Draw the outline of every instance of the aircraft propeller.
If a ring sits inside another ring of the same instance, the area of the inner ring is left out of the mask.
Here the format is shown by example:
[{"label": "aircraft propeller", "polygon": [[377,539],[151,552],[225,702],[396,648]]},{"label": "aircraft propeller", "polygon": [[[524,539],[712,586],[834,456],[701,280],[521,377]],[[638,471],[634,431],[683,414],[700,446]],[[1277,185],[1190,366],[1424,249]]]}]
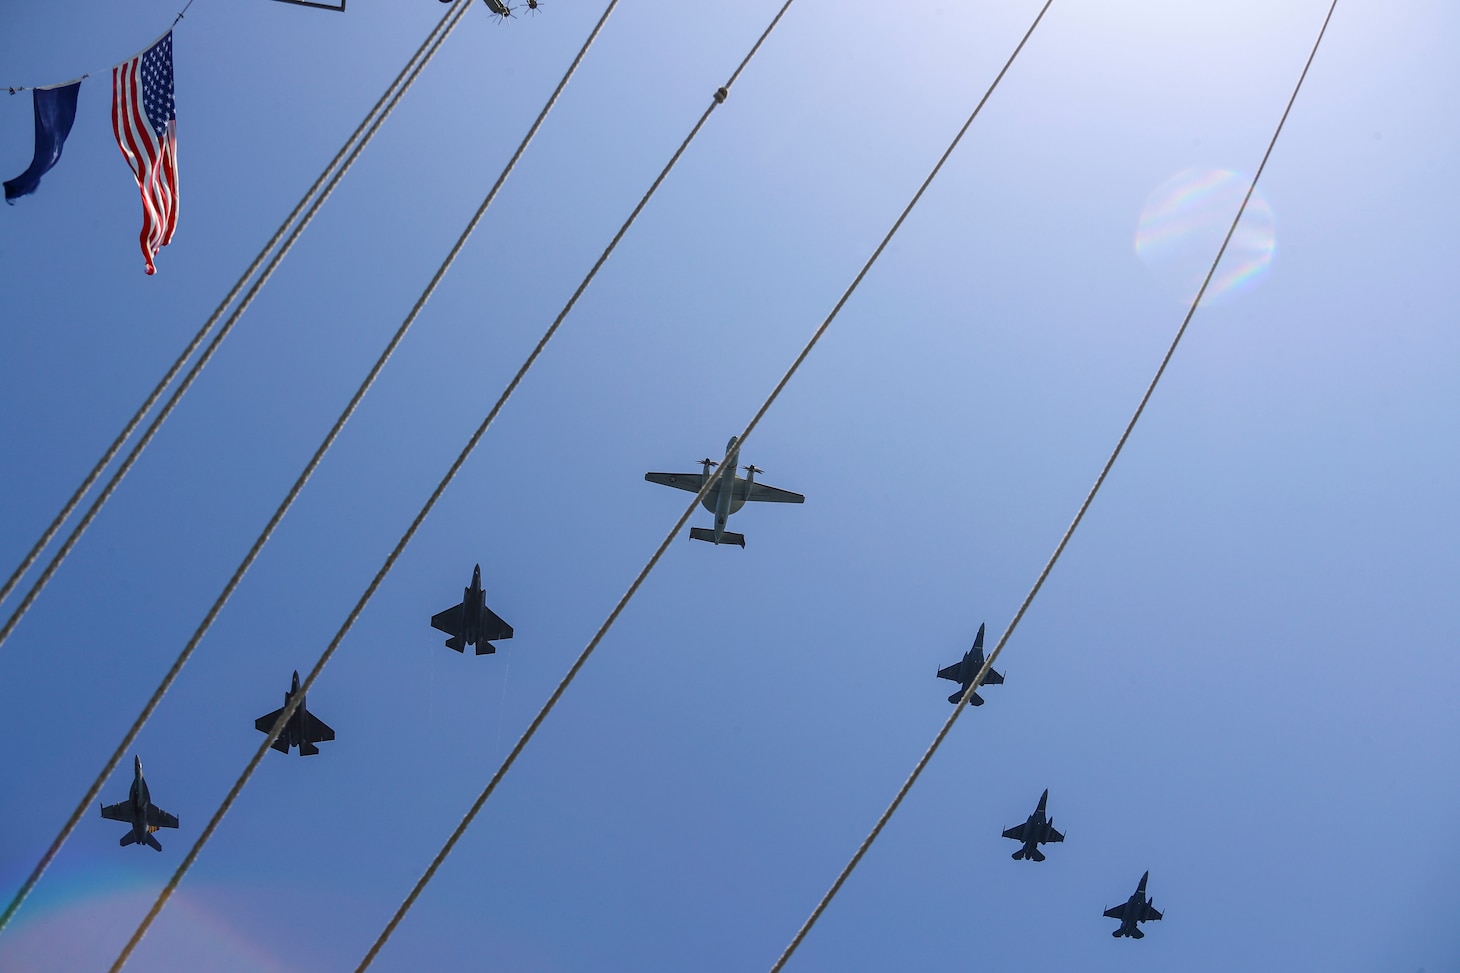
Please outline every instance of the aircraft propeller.
[{"label": "aircraft propeller", "polygon": [[718,466],[719,463],[707,457],[697,462],[710,467]]},{"label": "aircraft propeller", "polygon": [[530,13],[534,16],[541,6],[540,0],[525,0]]},{"label": "aircraft propeller", "polygon": [[499,22],[504,21],[514,16],[512,8],[503,0],[483,0],[489,9]]},{"label": "aircraft propeller", "polygon": [[764,473],[765,471],[753,465],[747,465],[742,468],[750,474]]}]

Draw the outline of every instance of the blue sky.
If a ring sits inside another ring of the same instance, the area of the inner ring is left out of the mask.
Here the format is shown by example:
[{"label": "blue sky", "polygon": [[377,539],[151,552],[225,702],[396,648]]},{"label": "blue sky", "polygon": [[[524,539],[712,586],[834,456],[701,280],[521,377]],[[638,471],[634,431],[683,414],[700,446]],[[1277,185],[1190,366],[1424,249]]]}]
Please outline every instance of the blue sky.
[{"label": "blue sky", "polygon": [[[1199,312],[1145,418],[1070,548],[999,662],[1009,681],[968,714],[790,968],[880,971],[975,963],[1006,970],[1450,970],[1460,966],[1455,623],[1458,341],[1447,286],[1456,262],[1456,12],[1441,2],[1352,3],[1340,8],[1262,183],[1275,228],[1271,266]],[[1181,318],[1180,287],[1135,254],[1136,229],[1149,195],[1182,171],[1251,173],[1327,8],[1325,3],[1056,2],[952,161],[742,454],[808,502],[737,513],[745,551],[677,541],[378,961],[380,970],[737,970],[769,967],[948,715],[938,668],[960,657],[981,621],[1000,633],[1083,497]],[[642,482],[644,470],[689,469],[741,427],[888,227],[1039,7],[799,0],[589,291],[385,584],[309,698],[339,738],[310,760],[271,754],[133,960],[136,968],[288,971],[351,968],[677,515],[685,496]],[[8,745],[0,756],[0,879],[17,886],[145,700],[500,170],[602,7],[550,0],[538,16],[497,25],[479,4],[427,69],[0,655]],[[182,819],[162,854],[117,846],[118,827],[91,815],[0,943],[4,969],[92,970],[111,959],[259,741],[251,720],[278,707],[291,670],[310,666],[456,452],[652,178],[780,4],[624,2],[448,279],[138,742],[156,802]],[[344,16],[260,1],[197,0],[175,36],[182,203],[177,237],[143,276],[137,194],[109,131],[107,66],[145,46],[174,16],[176,3],[67,1],[0,12],[3,84],[52,83],[92,70],[63,159],[35,194],[0,214],[0,562],[7,572],[445,8],[435,2],[353,3]],[[458,657],[426,623],[456,597],[479,561],[490,603],[518,632],[496,657]],[[1000,831],[1024,818],[1045,786],[1066,841],[1041,865],[1012,862]],[[1104,918],[1147,868],[1163,920],[1142,943],[1112,940]],[[17,175],[31,158],[30,98],[17,94],[0,111],[0,170]]]}]

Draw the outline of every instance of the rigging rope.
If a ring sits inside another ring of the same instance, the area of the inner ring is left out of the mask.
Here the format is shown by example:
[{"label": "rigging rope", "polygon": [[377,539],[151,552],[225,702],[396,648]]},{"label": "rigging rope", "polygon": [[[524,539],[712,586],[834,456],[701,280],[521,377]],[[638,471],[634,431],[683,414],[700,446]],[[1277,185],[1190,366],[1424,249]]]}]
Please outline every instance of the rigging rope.
[{"label": "rigging rope", "polygon": [[1119,439],[1073,519],[1016,612],[1010,624],[909,776],[862,843],[772,967],[769,973],[779,973],[807,935],[886,825],[965,709],[972,694],[977,690],[1022,619],[1072,537],[1123,449],[1171,360],[1213,277],[1254,192],[1314,59],[1338,2],[1333,0],[1296,84],[1251,181],[1243,200],[1201,285],[1156,371]]},{"label": "rigging rope", "polygon": [[[29,90],[36,91],[69,86],[92,77],[92,72],[87,72],[64,82],[41,85],[19,85],[3,86],[12,96],[18,93]],[[160,34],[151,42],[141,49],[141,53],[147,51],[165,36],[183,20],[194,0],[188,0],[183,8],[176,14],[167,31]],[[136,54],[105,69],[111,71],[126,64],[136,56]]]},{"label": "rigging rope", "polygon": [[[355,973],[366,970],[448,856],[547,717],[714,484],[714,479],[706,477],[699,490],[563,678],[437,854],[357,968]],[[891,227],[736,440],[738,445],[743,445],[827,330],[894,237],[957,146],[1003,78],[1053,1],[1046,0],[1038,15],[954,138]],[[721,463],[728,464],[732,459],[728,449]]]},{"label": "rigging rope", "polygon": [[[256,296],[344,176],[470,6],[470,0],[458,0],[441,19],[346,142],[169,369],[0,590],[0,602],[11,593],[129,439],[266,258],[269,262],[233,311],[56,552],[0,630],[0,646],[7,639],[59,567]],[[0,915],[0,930],[5,926],[13,910]],[[285,238],[285,233],[298,216],[299,220]]]},{"label": "rigging rope", "polygon": [[[432,31],[359,126],[227,296],[103,458],[14,575],[7,592],[57,530],[143,418],[282,235],[333,170],[334,175],[242,303],[110,481],[0,633],[2,643],[102,505],[223,338],[343,176],[470,5],[471,0],[459,0]],[[234,588],[322,456],[323,446],[230,582],[224,592],[87,793],[0,916],[1,933],[43,875],[133,741]],[[348,416],[348,412],[331,432],[330,442]],[[359,395],[349,406],[353,410]]]}]

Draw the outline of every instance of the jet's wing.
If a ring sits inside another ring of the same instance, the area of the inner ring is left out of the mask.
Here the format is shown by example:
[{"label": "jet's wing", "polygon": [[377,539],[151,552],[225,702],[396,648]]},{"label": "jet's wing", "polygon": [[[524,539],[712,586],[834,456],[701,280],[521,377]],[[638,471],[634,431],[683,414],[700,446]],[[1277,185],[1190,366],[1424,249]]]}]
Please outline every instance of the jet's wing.
[{"label": "jet's wing", "polygon": [[178,828],[178,822],[177,817],[162,810],[156,806],[149,803],[145,816],[147,825],[154,828]]},{"label": "jet's wing", "polygon": [[[268,734],[273,728],[274,723],[283,711],[283,707],[255,720],[256,727],[259,731]],[[282,733],[270,746],[274,749],[287,754],[289,750],[289,744],[286,739],[286,735]]]},{"label": "jet's wing", "polygon": [[[750,486],[749,494],[744,498],[748,501],[755,501],[789,503],[803,503],[805,499],[803,495],[773,487],[754,481]],[[738,495],[744,491],[744,482],[739,480],[736,484]]]},{"label": "jet's wing", "polygon": [[984,678],[981,685],[986,686],[1004,684],[1004,677],[994,670],[989,669]]},{"label": "jet's wing", "polygon": [[283,711],[283,707],[255,720],[255,725],[258,730],[265,733],[270,732],[279,716]]},{"label": "jet's wing", "polygon": [[962,682],[960,672],[962,664],[961,662],[940,669],[937,674],[938,678],[946,679],[957,682]]},{"label": "jet's wing", "polygon": [[513,631],[512,627],[488,608],[484,606],[483,612],[481,640],[487,641],[509,639],[513,638]]},{"label": "jet's wing", "polygon": [[1023,841],[1024,839],[1027,821],[1025,824],[1021,824],[1003,831],[1002,837]]},{"label": "jet's wing", "polygon": [[102,805],[101,814],[103,818],[113,820],[128,822],[132,822],[132,810],[130,800],[111,805]]},{"label": "jet's wing", "polygon": [[1047,842],[1064,842],[1064,835],[1051,827],[1048,830],[1048,837],[1044,840]]},{"label": "jet's wing", "polygon": [[650,472],[645,474],[646,481],[677,488],[691,492],[698,492],[703,484],[703,473],[674,473]]},{"label": "jet's wing", "polygon": [[1103,915],[1108,918],[1123,920],[1125,916],[1125,911],[1126,905],[1122,905],[1110,908],[1104,911]]},{"label": "jet's wing", "polygon": [[335,731],[307,710],[303,721],[304,727],[304,739],[309,742],[320,742],[333,741],[335,737]]},{"label": "jet's wing", "polygon": [[453,636],[461,634],[463,628],[464,614],[464,604],[458,604],[432,616],[431,623],[432,627]]},{"label": "jet's wing", "polygon": [[1144,910],[1143,921],[1159,920],[1162,919],[1162,913],[1157,910],[1148,902],[1145,906]]}]

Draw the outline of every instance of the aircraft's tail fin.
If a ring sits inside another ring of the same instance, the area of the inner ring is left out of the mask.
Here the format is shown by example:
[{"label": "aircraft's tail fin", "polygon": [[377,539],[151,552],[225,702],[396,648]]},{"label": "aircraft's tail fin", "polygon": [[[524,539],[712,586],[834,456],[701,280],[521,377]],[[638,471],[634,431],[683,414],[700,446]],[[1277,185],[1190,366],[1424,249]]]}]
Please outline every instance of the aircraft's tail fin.
[{"label": "aircraft's tail fin", "polygon": [[1043,862],[1047,857],[1036,847],[1029,852],[1029,859],[1036,862]]},{"label": "aircraft's tail fin", "polygon": [[160,843],[150,831],[144,837],[144,842],[158,852],[162,852],[162,847]]},{"label": "aircraft's tail fin", "polygon": [[975,691],[971,696],[969,701],[971,706],[980,706],[984,705],[985,700]]},{"label": "aircraft's tail fin", "polygon": [[123,835],[119,842],[121,846],[127,846],[136,842],[137,840],[134,832],[129,830],[125,835]]},{"label": "aircraft's tail fin", "polygon": [[1013,852],[1011,856],[1014,861],[1022,860],[1024,857],[1024,852],[1022,848]]},{"label": "aircraft's tail fin", "polygon": [[[477,655],[492,654],[496,653],[496,647],[486,640],[481,640],[476,645],[475,651]],[[511,637],[509,634],[507,637]]]},{"label": "aircraft's tail fin", "polygon": [[308,740],[301,741],[299,748],[301,756],[305,756],[316,755],[320,752],[318,747]]},{"label": "aircraft's tail fin", "polygon": [[[724,545],[729,544],[738,545],[743,549],[745,545],[745,538],[743,534],[722,530],[718,543]],[[690,529],[690,539],[716,543],[715,534],[713,530],[695,527]]]},{"label": "aircraft's tail fin", "polygon": [[1120,938],[1123,933],[1123,928],[1115,930],[1111,933],[1114,938]]},{"label": "aircraft's tail fin", "polygon": [[1145,934],[1137,927],[1133,927],[1130,934],[1134,939],[1143,939]]},{"label": "aircraft's tail fin", "polygon": [[457,635],[446,640],[444,644],[449,648],[459,652],[464,652],[464,648],[466,643],[463,635]]}]

